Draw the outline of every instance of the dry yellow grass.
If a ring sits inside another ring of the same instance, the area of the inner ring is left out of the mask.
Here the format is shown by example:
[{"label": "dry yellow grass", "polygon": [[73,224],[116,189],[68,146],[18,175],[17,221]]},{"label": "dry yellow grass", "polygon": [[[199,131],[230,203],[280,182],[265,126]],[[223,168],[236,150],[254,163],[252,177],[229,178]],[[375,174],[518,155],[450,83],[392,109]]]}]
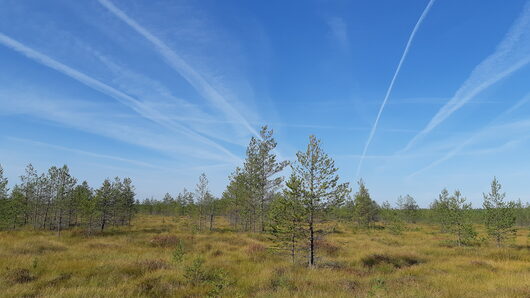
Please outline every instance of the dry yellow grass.
[{"label": "dry yellow grass", "polygon": [[[67,231],[60,238],[52,232],[26,230],[0,232],[0,295],[7,297],[36,296],[71,297],[121,297],[125,296],[180,297],[218,296],[229,297],[368,297],[530,297],[530,256],[528,230],[519,230],[515,243],[503,248],[497,248],[487,243],[472,247],[448,247],[441,244],[449,237],[439,233],[435,227],[420,225],[411,226],[403,235],[392,235],[384,230],[356,231],[353,226],[339,225],[338,232],[327,236],[318,255],[319,268],[310,269],[301,265],[293,266],[287,256],[280,255],[268,249],[271,244],[265,235],[236,233],[227,230],[199,233],[192,233],[185,221],[175,222],[171,217],[139,216],[131,227],[115,229],[103,235],[87,237],[76,231]],[[182,262],[175,262],[172,257],[176,244],[181,240],[184,245],[185,253]]]}]

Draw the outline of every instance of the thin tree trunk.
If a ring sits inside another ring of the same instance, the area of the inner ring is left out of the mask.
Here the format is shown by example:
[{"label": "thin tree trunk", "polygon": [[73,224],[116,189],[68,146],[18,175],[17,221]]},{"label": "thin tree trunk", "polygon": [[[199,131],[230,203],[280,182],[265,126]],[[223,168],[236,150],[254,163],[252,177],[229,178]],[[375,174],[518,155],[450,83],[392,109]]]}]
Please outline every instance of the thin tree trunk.
[{"label": "thin tree trunk", "polygon": [[291,237],[291,255],[293,264],[295,264],[295,232],[293,229]]},{"label": "thin tree trunk", "polygon": [[314,228],[313,215],[313,211],[311,211],[310,216],[309,228],[310,234],[310,266],[313,266],[315,262],[314,261],[314,251],[315,247],[314,238]]},{"label": "thin tree trunk", "polygon": [[59,237],[61,232],[62,218],[62,211],[63,210],[59,211],[59,221],[57,229],[58,229],[58,235]]}]

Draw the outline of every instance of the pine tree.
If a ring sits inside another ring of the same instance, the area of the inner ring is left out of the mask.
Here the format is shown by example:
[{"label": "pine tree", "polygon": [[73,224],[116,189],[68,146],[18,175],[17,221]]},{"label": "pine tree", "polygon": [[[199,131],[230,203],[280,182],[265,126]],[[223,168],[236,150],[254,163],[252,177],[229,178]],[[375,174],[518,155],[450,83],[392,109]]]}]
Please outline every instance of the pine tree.
[{"label": "pine tree", "polygon": [[193,193],[189,192],[185,187],[183,191],[178,194],[176,200],[176,208],[175,212],[178,217],[182,216],[186,216],[190,217],[191,220],[192,217],[194,208],[195,208],[193,200]]},{"label": "pine tree", "polygon": [[101,187],[96,191],[95,202],[97,216],[99,216],[99,225],[101,232],[107,226],[111,217],[111,210],[113,201],[113,189],[112,184],[109,179],[105,179]]},{"label": "pine tree", "polygon": [[199,230],[202,230],[202,223],[204,218],[207,218],[209,222],[209,230],[213,230],[213,225],[216,207],[215,204],[216,199],[210,192],[208,188],[208,180],[206,174],[202,173],[199,178],[199,181],[196,187],[196,195],[197,203],[199,210]]},{"label": "pine tree", "polygon": [[338,204],[342,203],[350,191],[348,183],[339,184],[339,177],[337,173],[338,169],[335,167],[334,162],[320,147],[320,141],[313,134],[309,138],[309,143],[305,152],[297,152],[297,162],[292,166],[293,173],[300,182],[300,187],[303,194],[302,201],[303,210],[306,215],[306,219],[309,255],[309,266],[315,265],[315,253],[316,249],[315,245],[317,234],[316,226],[318,222],[319,217],[326,208],[333,204]]},{"label": "pine tree", "polygon": [[18,226],[23,226],[26,222],[26,199],[22,190],[18,185],[15,185],[10,195],[7,206],[7,222],[8,226],[14,229]]},{"label": "pine tree", "polygon": [[135,189],[130,178],[124,178],[119,191],[120,195],[119,209],[120,211],[119,216],[119,220],[121,225],[125,225],[125,224],[129,225],[134,214],[135,210]]},{"label": "pine tree", "polygon": [[483,206],[485,210],[485,214],[484,219],[488,235],[493,238],[498,246],[511,235],[515,234],[516,230],[514,226],[516,220],[513,202],[504,202],[505,193],[501,193],[502,186],[495,177],[491,183],[490,193],[486,194],[483,194],[484,198]]},{"label": "pine tree", "polygon": [[405,197],[400,196],[397,201],[398,207],[403,213],[404,218],[410,223],[415,223],[418,217],[419,209],[419,207],[413,197],[407,194]]},{"label": "pine tree", "polygon": [[68,202],[72,197],[71,195],[74,187],[77,182],[75,178],[70,175],[68,166],[64,165],[64,166],[60,168],[54,167],[50,168],[49,172],[53,191],[53,195],[52,206],[54,210],[54,224],[58,234],[60,235],[61,230],[65,222],[65,216],[67,213],[68,206]]},{"label": "pine tree", "polygon": [[431,206],[435,211],[442,228],[443,233],[444,232],[450,233],[456,236],[456,243],[460,246],[469,244],[477,235],[470,221],[471,203],[466,203],[466,198],[461,195],[460,191],[456,190],[452,196],[450,196],[447,190],[443,189],[438,199]]},{"label": "pine tree", "polygon": [[7,188],[8,182],[8,180],[5,176],[4,178],[4,171],[1,165],[0,166],[0,200],[9,198],[8,197],[8,193],[9,189]]},{"label": "pine tree", "polygon": [[235,229],[240,228],[245,231],[254,230],[256,207],[252,199],[251,191],[250,189],[248,175],[246,171],[238,167],[230,176],[228,185],[222,196],[223,200],[227,201],[229,218]]},{"label": "pine tree", "polygon": [[353,216],[359,225],[366,228],[370,227],[376,220],[379,212],[379,208],[376,202],[372,200],[368,191],[362,179],[358,182],[359,188],[358,192],[354,195]]},{"label": "pine tree", "polygon": [[96,216],[96,201],[93,194],[93,191],[85,180],[82,184],[77,186],[74,190],[74,195],[79,203],[79,215],[81,220],[85,226],[88,234],[91,234],[94,223]]},{"label": "pine tree", "polygon": [[[25,170],[25,175],[20,177],[22,182],[20,187],[23,195],[22,202],[20,203],[20,207],[23,211],[24,215],[24,224],[28,223],[30,219],[30,212],[34,212],[35,214],[40,211],[43,204],[40,200],[42,199],[37,196],[37,187],[40,186],[43,187],[42,182],[44,181],[39,181],[38,175],[32,164],[28,164]],[[48,219],[48,214],[52,198],[47,196],[46,204],[44,212],[44,219],[42,225],[44,229]],[[51,189],[49,188],[46,190],[51,191]],[[47,187],[51,187],[48,183]],[[38,183],[41,182],[39,186]]]},{"label": "pine tree", "polygon": [[279,249],[288,249],[293,263],[295,263],[301,240],[304,239],[305,234],[304,223],[306,216],[303,206],[303,193],[301,187],[301,182],[295,175],[291,175],[289,180],[285,183],[287,187],[282,194],[278,195],[271,205],[269,210],[271,222],[269,228],[274,241],[277,245]]},{"label": "pine tree", "polygon": [[382,219],[384,223],[386,228],[388,228],[391,233],[397,235],[401,234],[404,228],[404,226],[402,218],[396,209],[392,208],[390,202],[386,201],[381,205],[380,214]]},{"label": "pine tree", "polygon": [[4,176],[4,171],[1,165],[0,166],[0,229],[8,226],[9,218],[8,214],[9,208],[9,200],[8,193],[9,189],[7,187],[8,183],[8,179]]},{"label": "pine tree", "polygon": [[273,131],[269,130],[267,126],[263,126],[260,131],[260,138],[252,137],[249,145],[247,149],[247,157],[245,161],[244,168],[246,173],[247,185],[250,191],[250,203],[254,205],[255,214],[254,219],[259,219],[259,230],[264,232],[266,224],[266,218],[267,207],[274,193],[281,185],[283,181],[283,177],[278,177],[277,174],[283,170],[289,163],[285,161],[281,162],[277,161],[277,157],[273,152],[277,145],[276,141],[273,137]]}]

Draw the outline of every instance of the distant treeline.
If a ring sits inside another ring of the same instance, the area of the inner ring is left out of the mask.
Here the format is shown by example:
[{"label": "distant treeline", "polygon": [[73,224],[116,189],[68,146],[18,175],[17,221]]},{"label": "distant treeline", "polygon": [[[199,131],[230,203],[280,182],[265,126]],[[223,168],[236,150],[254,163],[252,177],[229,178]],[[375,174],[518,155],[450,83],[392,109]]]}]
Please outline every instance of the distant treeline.
[{"label": "distant treeline", "polygon": [[106,179],[100,188],[95,190],[90,187],[86,181],[79,184],[77,179],[71,176],[69,169],[66,165],[62,167],[52,167],[45,173],[39,174],[30,163],[26,168],[25,174],[20,177],[21,181],[10,190],[8,186],[8,180],[4,176],[2,167],[0,165],[0,229],[13,229],[23,226],[31,226],[36,229],[43,229],[59,231],[73,227],[84,227],[89,233],[95,230],[103,230],[108,226],[128,225],[135,212],[135,192],[130,178],[121,179],[117,177],[113,180]]},{"label": "distant treeline", "polygon": [[[195,194],[185,189],[174,197],[168,193],[161,199],[150,198],[138,203],[137,209],[140,213],[152,215],[177,216],[187,216],[198,219],[199,215],[199,207],[195,199]],[[405,223],[439,224],[439,220],[436,208],[420,208],[415,203],[406,205],[401,205],[396,203],[394,206],[385,207],[386,202],[381,205],[377,204],[375,213],[373,219],[373,224],[379,223],[384,224],[389,209],[393,211]],[[328,220],[351,221],[357,221],[353,212],[355,205],[353,201],[347,201],[343,205],[335,207],[326,214]],[[524,204],[519,200],[514,203],[515,224],[520,227],[530,227],[530,203]],[[232,223],[236,222],[235,218],[239,216],[233,210],[238,209],[234,202],[222,197],[216,200],[217,209],[215,213],[216,216],[225,216],[230,219]],[[483,224],[484,221],[485,209],[481,208],[468,209],[467,217],[472,224]],[[246,230],[242,228],[239,230]]]}]

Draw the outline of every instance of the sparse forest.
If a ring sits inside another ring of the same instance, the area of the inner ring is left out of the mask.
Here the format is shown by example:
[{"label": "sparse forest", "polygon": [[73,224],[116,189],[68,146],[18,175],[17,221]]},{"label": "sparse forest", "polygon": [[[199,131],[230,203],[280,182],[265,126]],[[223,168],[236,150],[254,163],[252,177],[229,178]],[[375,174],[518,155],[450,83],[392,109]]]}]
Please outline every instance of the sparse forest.
[{"label": "sparse forest", "polygon": [[282,161],[275,153],[276,142],[272,130],[265,126],[261,129],[259,138],[253,137],[248,145],[244,162],[230,174],[228,186],[219,198],[211,193],[206,172],[198,178],[197,184],[174,195],[167,193],[163,198],[138,200],[130,178],[105,179],[99,187],[94,188],[72,176],[67,166],[50,168],[46,173],[38,173],[30,163],[17,185],[9,182],[0,166],[0,247],[2,275],[1,292],[6,296],[245,296],[325,296],[336,297],[359,296],[418,296],[441,297],[468,296],[526,296],[530,294],[528,263],[530,259],[530,205],[507,200],[501,184],[495,177],[484,195],[482,206],[473,207],[458,189],[453,192],[443,189],[428,208],[420,208],[412,195],[397,196],[396,201],[378,204],[363,180],[358,181],[355,188],[338,176],[338,169],[332,157],[325,153],[324,146],[316,136],[309,136],[307,148],[296,153],[296,161]]}]

